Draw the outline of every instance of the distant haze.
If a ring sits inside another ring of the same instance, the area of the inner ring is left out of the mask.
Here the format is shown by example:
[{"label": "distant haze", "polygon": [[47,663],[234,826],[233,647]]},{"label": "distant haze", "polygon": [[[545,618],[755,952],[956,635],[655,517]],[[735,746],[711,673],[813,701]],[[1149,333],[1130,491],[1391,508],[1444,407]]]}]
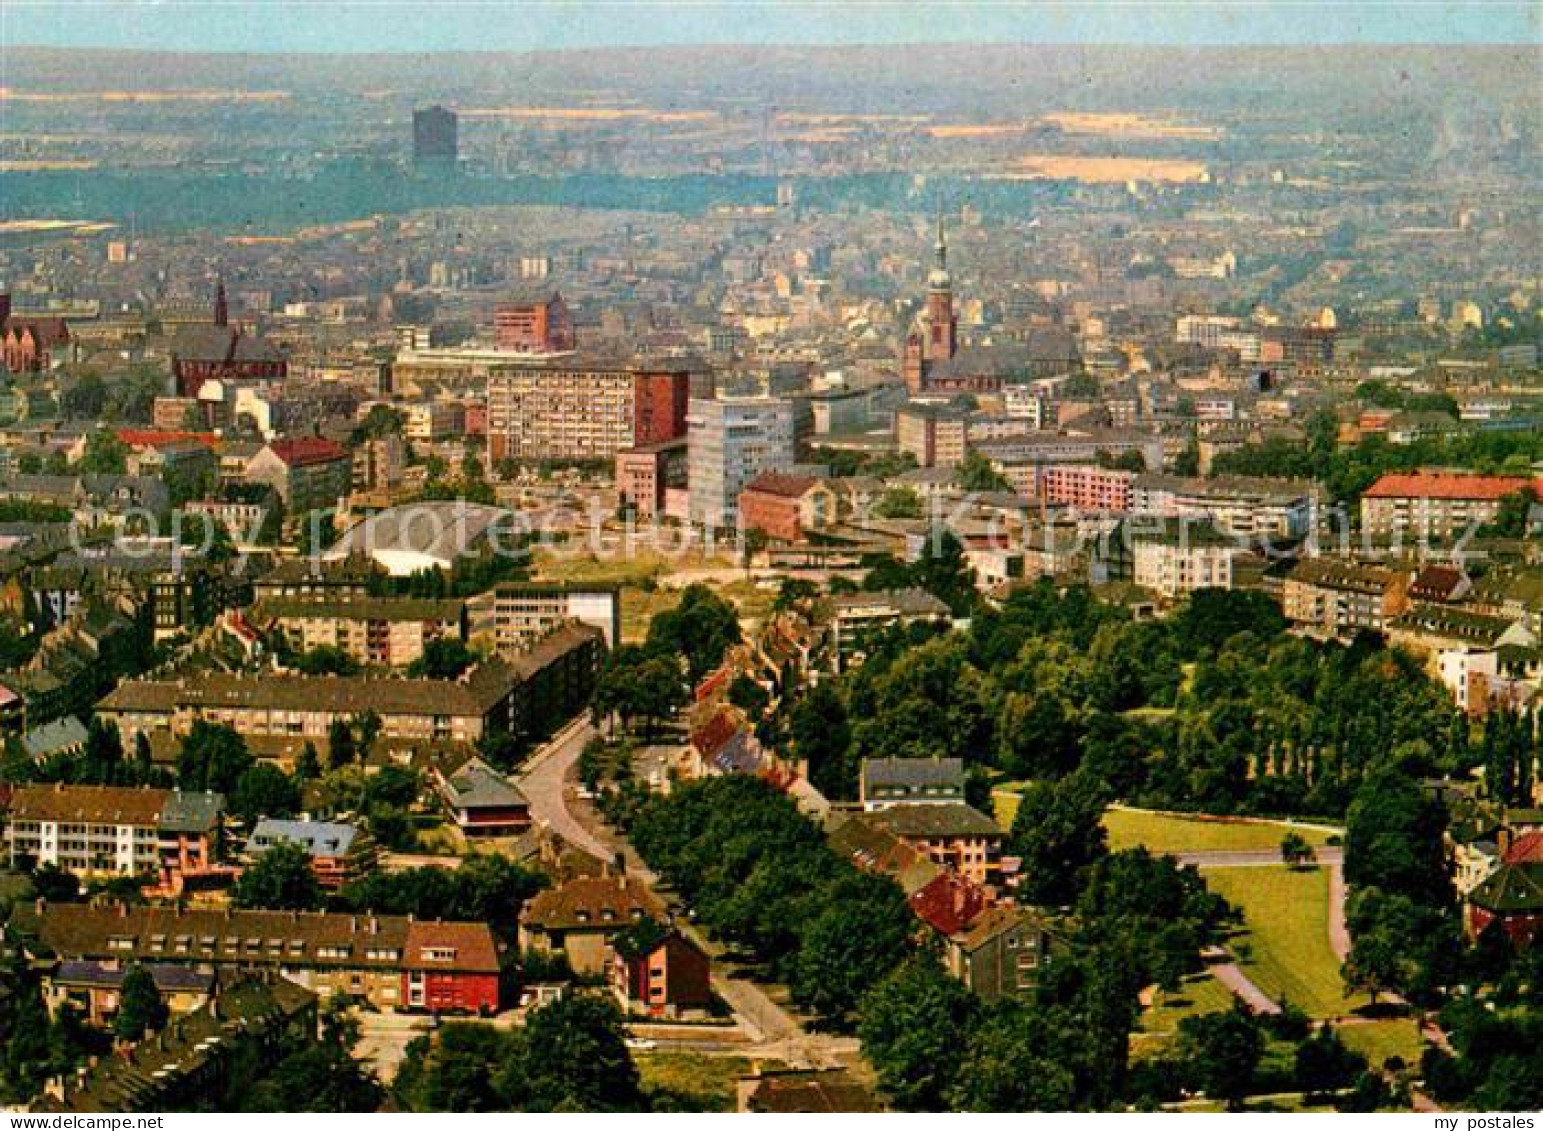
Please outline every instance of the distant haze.
[{"label": "distant haze", "polygon": [[343,53],[566,49],[602,47],[718,44],[1070,43],[1169,44],[1405,43],[1538,43],[1543,22],[1538,4],[1506,1],[1397,3],[1301,0],[1126,2],[1095,0],[993,4],[798,2],[656,4],[459,0],[448,2],[205,2],[102,0],[12,0],[0,7],[0,44],[269,53],[317,52]]}]

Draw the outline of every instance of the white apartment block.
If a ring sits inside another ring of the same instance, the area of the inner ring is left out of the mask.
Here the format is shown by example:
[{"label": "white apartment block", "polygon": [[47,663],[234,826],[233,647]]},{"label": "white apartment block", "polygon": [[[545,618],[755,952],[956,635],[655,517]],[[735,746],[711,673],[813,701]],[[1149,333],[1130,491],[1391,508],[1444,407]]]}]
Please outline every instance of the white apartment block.
[{"label": "white apartment block", "polygon": [[718,399],[692,398],[688,410],[688,489],[691,522],[716,528],[733,527],[738,520],[737,499],[742,489],[763,472],[791,470],[795,460],[793,407],[789,400],[765,397],[739,397]]}]

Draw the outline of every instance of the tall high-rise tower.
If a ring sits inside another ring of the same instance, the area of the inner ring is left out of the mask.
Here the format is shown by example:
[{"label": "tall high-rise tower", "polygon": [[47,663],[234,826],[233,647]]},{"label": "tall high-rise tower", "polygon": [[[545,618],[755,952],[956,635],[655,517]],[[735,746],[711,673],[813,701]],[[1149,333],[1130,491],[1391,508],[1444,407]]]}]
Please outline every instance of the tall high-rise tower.
[{"label": "tall high-rise tower", "polygon": [[228,300],[223,280],[218,281],[213,310],[213,322],[215,326],[222,327],[228,326]]},{"label": "tall high-rise tower", "polygon": [[458,119],[454,112],[438,105],[413,112],[413,160],[416,167],[434,166],[454,168],[458,157]]}]

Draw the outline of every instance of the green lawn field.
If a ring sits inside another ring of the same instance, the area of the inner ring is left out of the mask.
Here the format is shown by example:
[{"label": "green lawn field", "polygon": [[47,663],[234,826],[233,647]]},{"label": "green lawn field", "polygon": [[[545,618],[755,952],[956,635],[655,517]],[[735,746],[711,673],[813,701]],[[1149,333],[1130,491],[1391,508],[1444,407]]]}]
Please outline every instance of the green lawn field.
[{"label": "green lawn field", "polygon": [[651,1093],[667,1092],[681,1100],[688,1109],[715,1112],[731,1112],[735,1111],[737,1079],[750,1071],[750,1060],[736,1056],[712,1056],[698,1053],[646,1052],[635,1056],[644,1090]]},{"label": "green lawn field", "polygon": [[1104,822],[1112,851],[1143,845],[1153,852],[1245,851],[1278,849],[1283,837],[1294,828],[1311,846],[1324,846],[1332,834],[1320,828],[1294,826],[1285,822],[1236,820],[1160,813],[1140,810],[1114,808],[1105,813]]},{"label": "green lawn field", "polygon": [[1347,1015],[1368,1002],[1366,995],[1346,995],[1340,975],[1340,963],[1329,943],[1327,930],[1329,873],[1324,869],[1293,871],[1283,867],[1210,868],[1203,871],[1207,885],[1243,912],[1246,929],[1231,942],[1235,952],[1241,943],[1248,948],[1249,957],[1239,956],[1241,969],[1267,994],[1279,1002],[1283,997],[1315,1018]]},{"label": "green lawn field", "polygon": [[1371,1068],[1379,1068],[1391,1057],[1399,1057],[1407,1064],[1417,1064],[1423,1052],[1424,1043],[1415,1020],[1411,1018],[1392,1018],[1338,1026],[1337,1031],[1346,1046],[1365,1055]]}]

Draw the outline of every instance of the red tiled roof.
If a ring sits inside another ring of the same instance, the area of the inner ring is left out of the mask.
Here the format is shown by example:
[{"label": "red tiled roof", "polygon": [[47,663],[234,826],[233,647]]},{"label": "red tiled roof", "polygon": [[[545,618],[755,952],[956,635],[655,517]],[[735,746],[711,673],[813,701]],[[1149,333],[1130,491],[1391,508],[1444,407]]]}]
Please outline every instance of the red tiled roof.
[{"label": "red tiled roof", "polygon": [[988,896],[981,888],[955,873],[944,871],[909,897],[910,906],[917,916],[946,938],[962,930],[979,915],[990,903]]},{"label": "red tiled roof", "polygon": [[15,792],[11,807],[14,820],[105,823],[139,826],[155,826],[167,802],[168,791],[161,789],[110,786],[60,784],[20,786]]},{"label": "red tiled roof", "polygon": [[[462,973],[497,973],[499,969],[497,949],[491,930],[486,924],[467,922],[414,921],[409,924],[405,946],[403,963],[405,967],[429,969],[439,966]],[[449,960],[429,958],[424,952],[429,949],[454,951],[454,958]]]},{"label": "red tiled roof", "polygon": [[272,441],[268,446],[281,461],[290,466],[305,466],[349,458],[348,450],[331,440],[318,437]]},{"label": "red tiled roof", "polygon": [[1504,855],[1505,862],[1509,864],[1534,863],[1543,863],[1543,831],[1534,831],[1518,836]]},{"label": "red tiled roof", "polygon": [[789,498],[800,498],[818,482],[815,478],[772,471],[761,473],[743,489],[744,493],[754,493]]},{"label": "red tiled roof", "polygon": [[1543,493],[1543,480],[1531,481],[1524,477],[1416,473],[1384,475],[1363,494],[1367,498],[1419,498],[1469,500],[1497,500],[1515,493],[1531,483],[1535,491]]},{"label": "red tiled roof", "polygon": [[145,430],[124,428],[115,430],[117,438],[130,447],[141,447],[190,441],[212,446],[216,438],[214,433],[176,430]]},{"label": "red tiled roof", "polygon": [[7,320],[5,328],[15,333],[18,338],[30,330],[34,339],[41,345],[45,346],[63,343],[69,341],[69,330],[63,317],[45,316],[36,317],[22,316],[13,316]]},{"label": "red tiled roof", "polygon": [[721,709],[714,712],[707,722],[692,731],[691,744],[703,758],[709,758],[725,745],[740,728],[740,723],[733,711]]}]

